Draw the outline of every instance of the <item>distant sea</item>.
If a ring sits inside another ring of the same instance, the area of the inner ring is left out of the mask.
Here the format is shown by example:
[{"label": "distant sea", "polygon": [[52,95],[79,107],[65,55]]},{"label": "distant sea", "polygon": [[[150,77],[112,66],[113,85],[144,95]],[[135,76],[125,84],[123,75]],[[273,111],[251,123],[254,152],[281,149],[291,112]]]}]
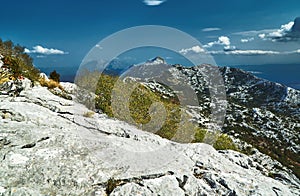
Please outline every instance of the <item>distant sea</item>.
[{"label": "distant sea", "polygon": [[[229,66],[232,67],[239,68],[246,71],[250,72],[256,76],[260,78],[262,78],[275,82],[280,83],[293,88],[300,90],[300,64],[278,64],[274,65],[268,64],[266,65],[245,65]],[[52,68],[46,67],[40,67],[39,69],[43,72],[49,75],[49,73],[55,69],[61,76],[61,81],[73,82],[76,74],[77,70],[76,68],[68,67],[50,67]]]},{"label": "distant sea", "polygon": [[74,82],[75,77],[77,72],[77,68],[75,67],[65,67],[61,66],[59,67],[55,67],[51,66],[53,67],[36,67],[42,72],[49,76],[52,71],[56,70],[60,75],[60,80],[63,82]]},{"label": "distant sea", "polygon": [[232,67],[239,68],[246,71],[250,72],[256,76],[260,78],[262,78],[275,82],[280,83],[293,88],[296,89],[300,90],[300,64],[270,64],[266,64],[264,65],[247,65],[229,66]]}]

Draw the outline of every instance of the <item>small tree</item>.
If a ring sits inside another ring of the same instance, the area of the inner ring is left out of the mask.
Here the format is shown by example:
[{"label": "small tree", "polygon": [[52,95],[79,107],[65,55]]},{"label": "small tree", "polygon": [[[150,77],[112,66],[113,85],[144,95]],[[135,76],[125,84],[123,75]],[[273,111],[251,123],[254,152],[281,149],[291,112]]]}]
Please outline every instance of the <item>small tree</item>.
[{"label": "small tree", "polygon": [[55,69],[54,71],[50,73],[50,79],[51,79],[57,82],[60,82],[60,74],[57,73]]}]

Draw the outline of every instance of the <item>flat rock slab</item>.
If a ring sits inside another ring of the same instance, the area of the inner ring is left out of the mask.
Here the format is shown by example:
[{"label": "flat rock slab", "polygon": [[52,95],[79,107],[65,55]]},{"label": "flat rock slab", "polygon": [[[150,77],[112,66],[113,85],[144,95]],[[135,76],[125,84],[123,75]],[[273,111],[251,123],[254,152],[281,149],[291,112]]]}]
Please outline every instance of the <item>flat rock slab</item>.
[{"label": "flat rock slab", "polygon": [[90,110],[81,104],[55,96],[44,87],[34,87],[21,92],[20,96],[15,98],[1,95],[0,100],[0,152],[0,195],[143,195],[285,195],[299,195],[299,179],[287,175],[288,180],[274,179],[265,174],[268,170],[250,157],[231,151],[218,151],[206,144],[180,144],[169,141],[151,133],[144,132],[133,126],[117,120],[107,118],[105,114],[94,113],[90,118],[83,115]]}]

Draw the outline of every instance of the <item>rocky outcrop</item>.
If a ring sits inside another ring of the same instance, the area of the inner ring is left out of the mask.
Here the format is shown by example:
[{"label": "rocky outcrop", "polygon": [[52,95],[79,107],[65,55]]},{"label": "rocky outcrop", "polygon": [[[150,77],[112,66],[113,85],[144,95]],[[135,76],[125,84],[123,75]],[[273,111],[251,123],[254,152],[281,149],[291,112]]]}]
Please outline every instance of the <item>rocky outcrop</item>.
[{"label": "rocky outcrop", "polygon": [[4,95],[17,96],[22,90],[26,90],[30,88],[32,84],[30,80],[26,78],[22,77],[23,78],[18,78],[14,80],[10,79],[12,78],[12,75],[10,69],[6,67],[1,59],[4,57],[0,54],[0,95]]},{"label": "rocky outcrop", "polygon": [[[232,151],[217,151],[208,144],[180,144],[163,139],[151,133],[141,131],[135,127],[120,121],[112,119],[101,113],[93,113],[83,105],[73,100],[67,100],[57,96],[50,92],[45,87],[35,86],[21,91],[19,96],[0,95],[0,195],[158,195],[296,195],[300,194],[300,181],[287,170],[279,175],[272,167],[273,160],[257,152],[250,156]],[[77,87],[68,83],[64,85],[67,92],[71,92]],[[88,111],[90,115],[85,115]]]},{"label": "rocky outcrop", "polygon": [[2,60],[3,57],[0,53],[0,69],[4,64]]},{"label": "rocky outcrop", "polygon": [[[300,176],[299,164],[300,142],[299,134],[300,128],[300,91],[288,87],[280,84],[256,77],[252,74],[236,68],[223,67],[217,68],[213,66],[204,64],[192,67],[187,67],[180,65],[174,65],[169,70],[172,74],[172,79],[181,80],[186,80],[191,87],[197,94],[199,105],[195,107],[188,107],[188,112],[195,122],[202,127],[211,128],[211,118],[210,114],[214,114],[213,101],[219,98],[211,94],[210,89],[216,89],[216,86],[211,86],[209,78],[213,78],[216,70],[220,72],[224,80],[224,85],[226,92],[226,101],[221,103],[226,110],[224,124],[221,128],[222,132],[228,134],[233,138],[246,142],[254,147],[278,160],[284,165],[292,169],[297,176]],[[166,78],[166,76],[158,74],[154,77],[145,78],[144,85],[153,91],[157,92],[171,98],[174,96],[174,91],[170,93],[168,88],[156,82]],[[141,66],[136,68],[135,73],[149,73]],[[155,73],[162,73],[159,70]]]},{"label": "rocky outcrop", "polygon": [[24,90],[28,89],[30,88],[32,84],[30,80],[26,78],[22,78],[24,79],[10,80],[8,80],[8,81],[1,84],[0,85],[0,94],[5,95],[14,96],[18,96],[21,91]]}]

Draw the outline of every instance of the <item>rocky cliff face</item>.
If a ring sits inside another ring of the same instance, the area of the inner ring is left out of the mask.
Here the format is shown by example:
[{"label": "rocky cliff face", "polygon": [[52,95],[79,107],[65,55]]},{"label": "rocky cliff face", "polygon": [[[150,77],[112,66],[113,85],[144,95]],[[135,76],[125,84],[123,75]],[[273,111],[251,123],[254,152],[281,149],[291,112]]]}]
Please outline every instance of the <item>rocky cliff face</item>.
[{"label": "rocky cliff face", "polygon": [[[299,178],[300,172],[299,165],[300,161],[299,157],[300,149],[299,137],[300,125],[300,91],[272,82],[256,77],[250,73],[234,68],[224,67],[218,69],[223,77],[226,94],[226,112],[224,124],[221,131],[231,136],[250,145],[246,148],[254,147],[278,160],[286,166],[292,169]],[[202,127],[210,127],[210,115],[212,113],[211,102],[212,98],[209,89],[209,81],[207,80],[216,69],[209,65],[201,65],[193,67],[185,67],[181,65],[175,65],[170,68],[170,71],[176,79],[186,80],[197,94],[199,102],[199,106],[189,108],[189,113],[195,121]],[[159,77],[147,78],[143,84],[153,91],[161,93],[168,97],[175,96],[169,90],[155,81],[159,81]],[[145,73],[145,68],[141,67],[134,72],[139,73]]]},{"label": "rocky cliff face", "polygon": [[[300,176],[299,164],[300,140],[299,136],[300,126],[300,91],[290,88],[280,84],[264,80],[256,77],[251,74],[238,69],[225,67],[220,69],[224,79],[228,103],[223,131],[228,134],[247,142],[267,154],[280,161],[294,170]],[[196,69],[190,68],[183,68],[183,70],[191,70],[185,72],[190,79],[190,83],[195,87],[202,99],[209,99],[209,95],[205,90],[205,83],[200,74],[201,68]],[[201,103],[202,108],[207,108],[207,100]]]},{"label": "rocky cliff face", "polygon": [[[281,164],[262,154],[256,150],[249,156],[233,151],[218,151],[206,144],[180,144],[169,141],[151,133],[144,132],[133,126],[114,119],[109,119],[105,114],[91,112],[84,106],[72,100],[67,100],[51,93],[47,88],[36,85],[33,87],[23,88],[17,96],[3,91],[0,95],[0,195],[285,195],[300,195],[300,182],[289,170],[284,168]],[[62,84],[69,93],[77,87],[72,84]]]}]

